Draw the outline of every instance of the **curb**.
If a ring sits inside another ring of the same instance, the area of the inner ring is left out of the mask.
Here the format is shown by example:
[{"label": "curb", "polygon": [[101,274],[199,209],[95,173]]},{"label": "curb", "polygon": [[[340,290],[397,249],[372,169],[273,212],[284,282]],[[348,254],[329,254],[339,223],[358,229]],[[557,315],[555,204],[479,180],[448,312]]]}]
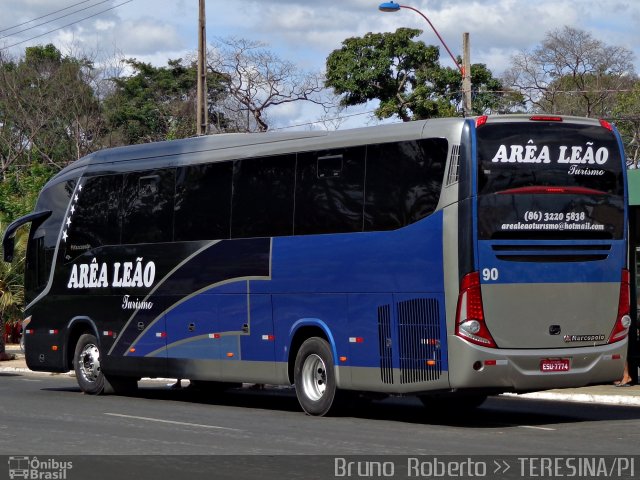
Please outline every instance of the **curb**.
[{"label": "curb", "polygon": [[568,393],[550,392],[538,392],[523,394],[506,393],[501,395],[506,397],[519,398],[542,400],[560,401],[582,403],[586,403],[623,406],[640,406],[640,396],[586,394],[587,393]]}]

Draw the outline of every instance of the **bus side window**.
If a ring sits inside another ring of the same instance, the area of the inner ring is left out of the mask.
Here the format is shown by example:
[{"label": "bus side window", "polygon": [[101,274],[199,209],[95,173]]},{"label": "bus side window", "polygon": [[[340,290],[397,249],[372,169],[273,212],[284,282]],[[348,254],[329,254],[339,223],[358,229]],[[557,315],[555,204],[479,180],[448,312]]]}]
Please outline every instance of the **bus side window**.
[{"label": "bus side window", "polygon": [[231,238],[269,237],[289,235],[293,234],[293,200],[296,158],[295,154],[256,158],[234,161],[233,186],[231,218]]},{"label": "bus side window", "polygon": [[123,174],[88,177],[82,179],[82,189],[77,192],[78,200],[73,206],[73,212],[70,211],[67,219],[65,219],[66,233],[64,260],[68,262],[86,251],[108,245],[117,245],[120,241],[120,226],[118,214],[119,201],[122,188]]},{"label": "bus side window", "polygon": [[148,243],[171,242],[173,237],[173,220],[175,185],[175,169],[164,169],[150,171],[129,173],[125,175],[120,211],[122,223],[122,244]]},{"label": "bus side window", "polygon": [[397,229],[413,223],[431,214],[437,206],[440,195],[447,155],[448,141],[442,137],[417,141],[407,141],[372,145],[368,146],[367,155],[365,216],[365,231],[376,231]]},{"label": "bus side window", "polygon": [[223,162],[182,167],[178,169],[176,180],[176,194],[174,216],[174,241],[187,241],[228,239],[230,235],[231,195],[233,161]]},{"label": "bus side window", "polygon": [[366,146],[326,151],[309,152],[298,154],[296,185],[294,234],[299,235],[333,233],[360,232],[363,228],[364,172]]}]

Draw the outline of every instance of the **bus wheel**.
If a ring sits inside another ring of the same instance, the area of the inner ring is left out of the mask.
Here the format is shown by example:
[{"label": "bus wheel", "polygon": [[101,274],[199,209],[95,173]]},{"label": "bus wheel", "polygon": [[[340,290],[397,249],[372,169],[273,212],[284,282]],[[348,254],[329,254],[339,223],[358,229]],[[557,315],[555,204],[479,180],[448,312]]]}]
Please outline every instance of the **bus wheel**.
[{"label": "bus wheel", "polygon": [[105,379],[100,367],[100,351],[96,337],[91,334],[82,334],[76,345],[74,356],[74,368],[78,384],[84,393],[95,395],[100,394],[104,391]]},{"label": "bus wheel", "polygon": [[294,380],[296,395],[301,406],[306,413],[310,415],[323,416],[331,410],[336,394],[336,383],[333,358],[328,342],[318,337],[313,337],[306,340],[301,346],[296,357],[294,369]]}]

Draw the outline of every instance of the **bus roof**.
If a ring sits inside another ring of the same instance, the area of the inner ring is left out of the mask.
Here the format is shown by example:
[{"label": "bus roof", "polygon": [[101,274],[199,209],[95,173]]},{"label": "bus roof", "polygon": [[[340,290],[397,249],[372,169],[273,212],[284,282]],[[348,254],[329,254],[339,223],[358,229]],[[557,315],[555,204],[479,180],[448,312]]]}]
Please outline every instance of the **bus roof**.
[{"label": "bus roof", "polygon": [[[158,168],[188,164],[213,162],[307,151],[328,149],[422,138],[425,127],[429,124],[429,135],[443,137],[460,131],[465,120],[475,121],[475,118],[442,118],[333,131],[273,132],[216,134],[177,140],[150,143],[104,149],[90,154],[72,163],[57,174],[51,181],[55,183],[61,179],[76,175],[77,170],[86,170],[94,174],[101,172],[130,171],[139,169]],[[493,115],[486,118],[489,123],[531,121],[531,115]],[[564,116],[562,120],[586,124],[597,124],[598,120],[579,117]]]},{"label": "bus roof", "polygon": [[72,163],[56,175],[55,180],[75,170],[86,168],[93,172],[102,171],[134,170],[139,163],[142,168],[149,168],[148,162],[153,162],[159,167],[189,163],[211,162],[323,149],[327,149],[421,138],[424,128],[428,123],[443,133],[452,129],[461,128],[465,118],[446,118],[425,120],[327,132],[322,131],[246,133],[220,134],[105,149],[90,154]]}]

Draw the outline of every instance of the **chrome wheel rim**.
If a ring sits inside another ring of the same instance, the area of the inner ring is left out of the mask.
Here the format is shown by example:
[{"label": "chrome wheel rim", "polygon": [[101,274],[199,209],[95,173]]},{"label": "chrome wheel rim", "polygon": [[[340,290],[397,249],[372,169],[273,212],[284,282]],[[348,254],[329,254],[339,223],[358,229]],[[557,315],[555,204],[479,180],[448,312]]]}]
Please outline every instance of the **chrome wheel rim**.
[{"label": "chrome wheel rim", "polygon": [[83,349],[79,357],[79,367],[80,373],[85,380],[89,382],[95,382],[98,378],[101,372],[100,365],[100,359],[99,350],[97,346],[93,344],[87,344]]},{"label": "chrome wheel rim", "polygon": [[325,394],[327,377],[325,364],[321,357],[313,353],[306,358],[302,368],[302,373],[303,389],[307,397],[313,401],[318,401]]}]

